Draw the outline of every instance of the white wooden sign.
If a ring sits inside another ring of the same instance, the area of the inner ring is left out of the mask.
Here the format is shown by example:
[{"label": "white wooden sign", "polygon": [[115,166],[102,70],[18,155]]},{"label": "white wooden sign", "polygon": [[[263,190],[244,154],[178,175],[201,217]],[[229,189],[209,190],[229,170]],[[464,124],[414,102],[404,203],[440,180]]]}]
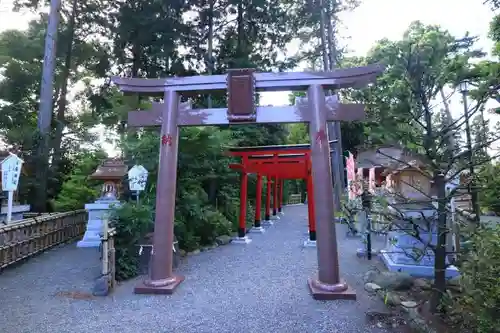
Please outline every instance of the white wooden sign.
[{"label": "white wooden sign", "polygon": [[148,171],[141,165],[135,165],[135,166],[131,168],[128,172],[129,183],[129,187],[130,191],[143,191],[145,188],[147,181],[148,175]]},{"label": "white wooden sign", "polygon": [[5,158],[1,163],[2,179],[2,191],[8,191],[8,201],[6,221],[8,224],[11,220],[12,215],[13,197],[13,193],[17,190],[21,171],[22,165],[24,161],[14,154],[10,153],[9,157]]},{"label": "white wooden sign", "polygon": [[3,160],[1,164],[2,178],[2,191],[13,191],[17,190],[21,171],[22,165],[25,162],[16,155],[11,153],[10,156]]}]

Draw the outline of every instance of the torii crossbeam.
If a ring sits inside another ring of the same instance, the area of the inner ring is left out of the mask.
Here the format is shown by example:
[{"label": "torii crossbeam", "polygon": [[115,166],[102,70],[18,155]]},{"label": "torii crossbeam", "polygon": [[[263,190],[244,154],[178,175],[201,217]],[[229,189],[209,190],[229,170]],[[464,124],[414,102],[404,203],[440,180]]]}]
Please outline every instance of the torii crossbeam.
[{"label": "torii crossbeam", "polygon": [[[135,288],[135,293],[157,293],[170,294],[183,281],[184,277],[172,274],[172,247],[174,235],[173,226],[175,207],[177,159],[178,153],[179,126],[263,123],[284,123],[307,122],[310,128],[312,172],[318,234],[317,241],[318,263],[318,274],[307,281],[314,298],[323,299],[356,298],[354,294],[339,276],[338,258],[335,227],[331,220],[334,216],[333,203],[333,192],[329,151],[326,129],[327,121],[349,121],[362,120],[364,116],[363,105],[340,103],[336,95],[325,97],[324,89],[353,88],[361,88],[374,81],[384,68],[378,64],[363,67],[340,69],[329,72],[314,72],[256,73],[251,69],[238,69],[230,70],[227,75],[181,77],[162,79],[148,79],[113,77],[112,81],[123,91],[154,95],[162,94],[164,103],[154,103],[152,111],[130,111],[128,122],[129,126],[143,127],[148,126],[161,126],[160,156],[157,185],[155,225],[150,275],[143,283]],[[215,109],[193,109],[190,103],[180,103],[180,93],[208,91],[228,90],[228,107]],[[307,90],[307,98],[297,98],[295,106],[285,107],[261,107],[256,105],[256,91],[289,91]]]}]

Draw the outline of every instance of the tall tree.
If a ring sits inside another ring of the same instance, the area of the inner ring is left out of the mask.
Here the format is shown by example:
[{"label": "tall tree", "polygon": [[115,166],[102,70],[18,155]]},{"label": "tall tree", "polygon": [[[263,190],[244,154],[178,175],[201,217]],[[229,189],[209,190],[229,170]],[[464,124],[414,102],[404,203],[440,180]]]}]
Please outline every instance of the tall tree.
[{"label": "tall tree", "polygon": [[[453,195],[447,196],[444,190],[445,182],[466,168],[464,164],[460,164],[467,152],[466,147],[460,147],[460,152],[455,152],[454,157],[446,153],[446,143],[451,134],[455,134],[463,126],[464,117],[457,118],[450,124],[441,123],[438,127],[435,120],[439,118],[439,111],[434,102],[440,95],[444,87],[455,86],[463,76],[470,75],[469,59],[481,54],[472,49],[475,39],[470,37],[456,38],[449,33],[436,26],[427,26],[419,22],[413,22],[401,40],[394,42],[387,40],[380,41],[365,61],[370,62],[380,62],[388,65],[388,69],[378,81],[376,85],[360,93],[352,93],[350,97],[364,102],[368,107],[368,128],[375,144],[386,143],[397,143],[414,152],[423,155],[428,168],[425,173],[433,182],[438,203],[437,218],[438,239],[436,244],[431,247],[435,255],[435,292],[431,302],[433,310],[437,310],[445,290],[446,251],[445,247],[447,230],[446,219],[446,204]],[[484,104],[485,98],[481,98],[473,107],[475,112]],[[482,148],[475,146],[475,150]],[[418,238],[418,234],[411,235]]]}]

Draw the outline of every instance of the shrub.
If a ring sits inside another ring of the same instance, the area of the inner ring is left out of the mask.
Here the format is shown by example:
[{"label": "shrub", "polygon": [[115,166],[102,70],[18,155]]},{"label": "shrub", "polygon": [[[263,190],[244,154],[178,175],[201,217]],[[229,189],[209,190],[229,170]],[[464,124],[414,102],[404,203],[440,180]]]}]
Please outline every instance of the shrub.
[{"label": "shrub", "polygon": [[110,218],[111,226],[116,228],[115,244],[116,256],[116,279],[120,281],[132,278],[139,274],[139,260],[138,245],[148,232],[153,231],[153,211],[150,206],[142,204],[137,205],[134,203],[126,203],[114,209],[111,214]]},{"label": "shrub", "polygon": [[464,259],[461,266],[461,286],[464,293],[458,297],[457,305],[463,316],[465,325],[469,327],[474,327],[476,333],[489,333],[500,332],[500,318],[498,315],[500,308],[500,225],[496,225],[492,227],[481,227],[472,238],[470,250]]},{"label": "shrub", "polygon": [[96,199],[99,193],[102,182],[90,179],[89,177],[96,169],[104,155],[100,152],[83,152],[68,178],[64,182],[57,198],[52,201],[56,211],[68,211],[80,209],[83,209],[85,204],[91,202]]}]

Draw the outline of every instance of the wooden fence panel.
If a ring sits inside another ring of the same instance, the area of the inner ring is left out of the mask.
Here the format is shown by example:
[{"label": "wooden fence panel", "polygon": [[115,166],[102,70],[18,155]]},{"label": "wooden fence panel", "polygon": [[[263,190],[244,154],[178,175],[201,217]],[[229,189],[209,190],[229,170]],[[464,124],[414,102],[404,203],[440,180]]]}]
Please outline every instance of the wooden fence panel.
[{"label": "wooden fence panel", "polygon": [[28,218],[12,224],[0,227],[0,270],[20,261],[44,251],[57,245],[71,241],[82,236],[85,232],[87,220],[87,213],[84,209],[70,212],[45,214]]},{"label": "wooden fence panel", "polygon": [[301,198],[301,194],[290,194],[288,200],[288,205],[299,204],[301,204],[302,203]]}]

